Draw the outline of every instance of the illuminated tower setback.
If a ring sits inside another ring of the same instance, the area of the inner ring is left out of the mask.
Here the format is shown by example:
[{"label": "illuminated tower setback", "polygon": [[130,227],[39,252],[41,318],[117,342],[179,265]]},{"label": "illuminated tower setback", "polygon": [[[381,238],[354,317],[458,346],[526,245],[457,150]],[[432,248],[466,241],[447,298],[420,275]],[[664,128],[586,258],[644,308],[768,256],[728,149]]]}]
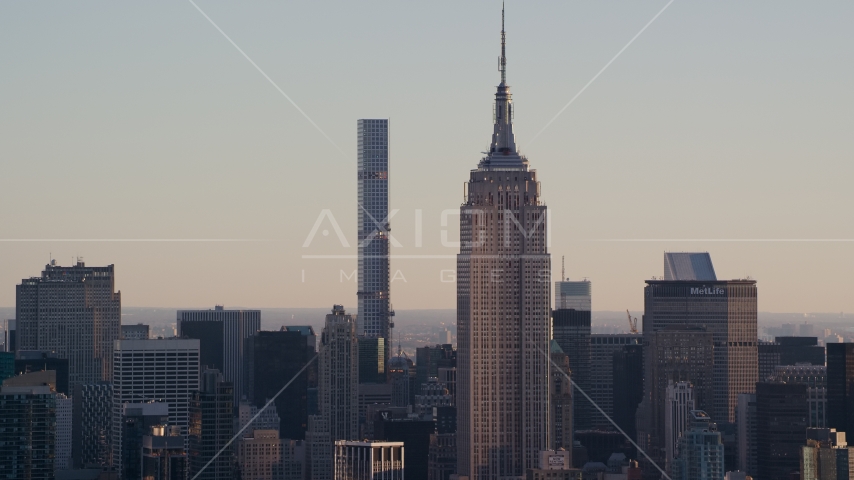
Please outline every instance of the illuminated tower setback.
[{"label": "illuminated tower setback", "polygon": [[471,170],[460,215],[460,252],[457,258],[458,284],[457,304],[458,330],[458,474],[477,480],[524,476],[526,468],[536,468],[539,452],[549,449],[549,396],[550,256],[547,250],[547,209],[540,199],[540,185],[526,158],[518,153],[512,129],[513,108],[506,80],[505,37],[502,12],[502,48],[499,66],[501,81],[495,97],[494,128],[491,145],[476,169]]},{"label": "illuminated tower setback", "polygon": [[358,336],[369,338],[384,338],[384,345],[389,345],[392,312],[389,294],[389,248],[388,175],[388,119],[359,119],[357,123],[358,147],[358,297]]}]

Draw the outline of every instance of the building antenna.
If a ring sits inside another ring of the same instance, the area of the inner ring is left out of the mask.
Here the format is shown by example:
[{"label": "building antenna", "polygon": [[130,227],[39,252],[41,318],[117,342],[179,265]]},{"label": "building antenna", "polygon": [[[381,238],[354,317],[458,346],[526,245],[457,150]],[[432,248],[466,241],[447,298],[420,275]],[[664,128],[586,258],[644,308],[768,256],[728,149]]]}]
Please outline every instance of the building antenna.
[{"label": "building antenna", "polygon": [[503,86],[506,82],[506,65],[505,42],[505,37],[504,20],[505,16],[504,9],[504,2],[502,2],[502,19],[501,42],[501,56],[499,60],[499,69],[501,73],[501,83]]},{"label": "building antenna", "polygon": [[565,269],[565,256],[562,256],[562,273],[561,280],[564,281],[566,280]]}]

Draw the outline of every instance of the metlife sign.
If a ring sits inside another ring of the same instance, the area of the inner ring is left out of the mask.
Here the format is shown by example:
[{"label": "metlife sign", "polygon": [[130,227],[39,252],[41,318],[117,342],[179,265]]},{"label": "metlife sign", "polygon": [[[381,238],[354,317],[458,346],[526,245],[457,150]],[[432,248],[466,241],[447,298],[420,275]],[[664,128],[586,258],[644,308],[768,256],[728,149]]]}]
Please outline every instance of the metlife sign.
[{"label": "metlife sign", "polygon": [[726,290],[724,288],[703,286],[704,287],[690,287],[690,295],[695,296],[722,296],[726,294]]}]

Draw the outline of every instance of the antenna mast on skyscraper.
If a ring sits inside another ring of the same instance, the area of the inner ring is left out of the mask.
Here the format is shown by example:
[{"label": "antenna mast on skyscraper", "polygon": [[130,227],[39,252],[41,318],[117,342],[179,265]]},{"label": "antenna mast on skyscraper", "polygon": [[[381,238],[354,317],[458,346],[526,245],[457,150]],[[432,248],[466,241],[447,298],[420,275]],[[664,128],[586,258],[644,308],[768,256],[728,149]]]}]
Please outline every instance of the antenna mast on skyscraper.
[{"label": "antenna mast on skyscraper", "polygon": [[565,256],[562,256],[562,272],[561,281],[565,281],[566,280],[565,271]]},{"label": "antenna mast on skyscraper", "polygon": [[502,85],[506,83],[506,65],[505,42],[504,15],[504,3],[502,3],[502,19],[501,42],[501,56],[499,60],[499,69],[501,73],[501,81]]}]

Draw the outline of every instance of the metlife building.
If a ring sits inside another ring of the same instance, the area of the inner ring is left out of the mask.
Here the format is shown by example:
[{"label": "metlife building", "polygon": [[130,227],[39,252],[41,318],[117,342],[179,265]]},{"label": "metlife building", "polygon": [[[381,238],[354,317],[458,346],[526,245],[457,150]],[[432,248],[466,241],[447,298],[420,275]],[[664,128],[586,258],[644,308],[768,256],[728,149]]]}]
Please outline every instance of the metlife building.
[{"label": "metlife building", "polygon": [[713,398],[711,415],[714,422],[735,422],[735,409],[739,393],[754,393],[758,375],[757,319],[757,289],[755,280],[647,280],[645,290],[645,310],[643,320],[643,333],[650,333],[672,328],[690,327],[703,327],[713,335],[714,352],[713,379]]}]

